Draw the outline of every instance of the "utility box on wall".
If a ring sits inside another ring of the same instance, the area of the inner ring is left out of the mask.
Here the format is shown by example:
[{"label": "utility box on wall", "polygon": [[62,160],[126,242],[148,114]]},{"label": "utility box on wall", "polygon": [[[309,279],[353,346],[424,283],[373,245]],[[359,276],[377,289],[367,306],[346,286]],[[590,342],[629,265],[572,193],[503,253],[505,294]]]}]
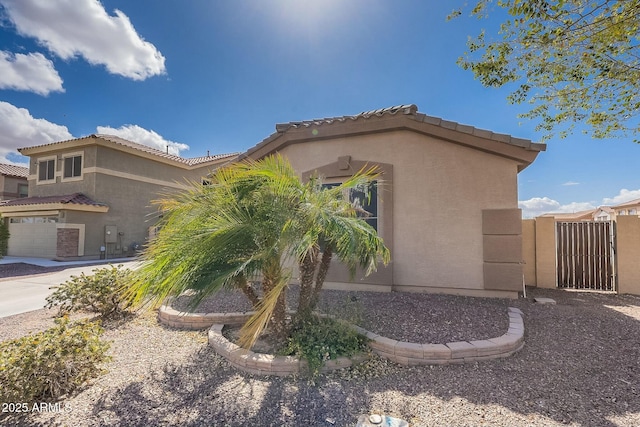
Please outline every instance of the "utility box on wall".
[{"label": "utility box on wall", "polygon": [[105,243],[117,243],[118,234],[117,227],[118,226],[112,225],[109,225],[105,226]]}]

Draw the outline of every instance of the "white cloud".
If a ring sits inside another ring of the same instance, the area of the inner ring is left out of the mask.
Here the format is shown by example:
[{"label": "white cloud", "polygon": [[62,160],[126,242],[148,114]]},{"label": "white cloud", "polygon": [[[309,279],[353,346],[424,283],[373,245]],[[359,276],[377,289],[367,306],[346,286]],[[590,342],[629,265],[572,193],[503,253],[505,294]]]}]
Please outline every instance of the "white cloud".
[{"label": "white cloud", "polygon": [[143,80],[149,77],[165,73],[165,59],[155,46],[139,36],[127,16],[119,10],[114,10],[115,16],[110,16],[98,0],[1,0],[10,19],[15,25],[18,32],[22,35],[36,38],[39,42],[61,58],[70,59],[80,55],[93,65],[105,65],[110,73],[121,75],[134,80]]},{"label": "white cloud", "polygon": [[7,102],[0,101],[0,162],[16,164],[7,157],[16,154],[18,148],[40,145],[73,138],[66,127],[52,123],[44,119],[38,118],[34,118],[27,109],[17,107]]},{"label": "white cloud", "polygon": [[579,182],[569,181],[564,183],[563,182],[562,186],[572,186],[581,184]]},{"label": "white cloud", "polygon": [[590,202],[574,202],[563,205],[557,201],[547,197],[536,197],[523,201],[519,201],[518,206],[523,212],[523,217],[528,218],[532,218],[543,214],[552,212],[555,213],[570,213],[593,209],[596,207]]},{"label": "white cloud", "polygon": [[640,189],[634,190],[621,189],[618,195],[611,198],[603,198],[603,205],[615,205],[627,202],[636,199],[640,199]]},{"label": "white cloud", "polygon": [[161,135],[152,130],[148,130],[136,125],[125,125],[118,128],[100,126],[96,127],[99,134],[105,134],[117,136],[127,140],[148,146],[165,152],[169,145],[169,153],[176,155],[180,155],[180,151],[189,149],[188,145],[164,139]]},{"label": "white cloud", "polygon": [[51,92],[64,92],[62,85],[63,81],[55,69],[52,62],[40,53],[15,54],[5,51],[0,51],[0,89],[11,89],[23,91],[30,91],[42,95],[47,95]]}]

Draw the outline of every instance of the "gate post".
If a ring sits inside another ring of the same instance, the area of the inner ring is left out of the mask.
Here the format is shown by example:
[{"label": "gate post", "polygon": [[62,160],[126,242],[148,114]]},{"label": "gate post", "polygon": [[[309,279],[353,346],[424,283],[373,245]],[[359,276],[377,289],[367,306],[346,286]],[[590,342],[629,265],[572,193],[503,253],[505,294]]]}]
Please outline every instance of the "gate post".
[{"label": "gate post", "polygon": [[616,253],[617,265],[618,293],[623,293],[640,295],[640,270],[638,267],[638,261],[640,258],[640,217],[629,215],[620,215],[616,217],[617,229],[617,248]]},{"label": "gate post", "polygon": [[556,249],[555,226],[555,218],[542,216],[536,218],[535,232],[536,248],[536,274],[537,286],[541,288],[556,288],[556,283],[557,279],[556,272]]}]

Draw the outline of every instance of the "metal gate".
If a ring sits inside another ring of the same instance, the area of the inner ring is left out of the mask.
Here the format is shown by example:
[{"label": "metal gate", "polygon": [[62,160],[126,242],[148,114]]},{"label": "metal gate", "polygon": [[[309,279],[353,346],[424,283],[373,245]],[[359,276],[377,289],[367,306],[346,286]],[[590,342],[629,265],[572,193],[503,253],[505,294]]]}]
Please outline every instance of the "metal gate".
[{"label": "metal gate", "polygon": [[617,289],[615,265],[616,240],[615,233],[615,221],[581,221],[579,222],[556,222],[557,277],[557,286],[561,288],[584,289],[592,290],[613,291]]}]

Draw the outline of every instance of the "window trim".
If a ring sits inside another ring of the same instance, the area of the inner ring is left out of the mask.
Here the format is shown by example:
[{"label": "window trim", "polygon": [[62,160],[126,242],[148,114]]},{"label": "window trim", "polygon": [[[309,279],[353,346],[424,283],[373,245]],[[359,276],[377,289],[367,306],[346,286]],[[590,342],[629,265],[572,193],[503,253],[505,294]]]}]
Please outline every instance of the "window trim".
[{"label": "window trim", "polygon": [[[36,170],[36,184],[39,185],[55,184],[57,181],[57,156],[50,156],[42,157],[37,159]],[[40,180],[40,167],[43,162],[48,162],[50,161],[54,161],[53,174],[53,179]]]},{"label": "window trim", "polygon": [[[61,170],[61,182],[66,182],[79,181],[83,180],[84,176],[84,154],[83,150],[78,152],[72,152],[63,154],[61,158],[62,167]],[[65,174],[65,164],[67,159],[75,158],[76,157],[81,157],[80,172],[80,176],[75,176],[65,177],[64,172]]]},{"label": "window trim", "polygon": [[[349,178],[361,169],[376,166],[381,176],[377,179],[378,235],[384,239],[385,246],[389,249],[393,258],[394,250],[393,225],[393,194],[393,164],[383,163],[375,161],[355,160],[348,156],[337,157],[335,162],[316,167],[301,173],[302,180],[306,182],[314,175],[321,177],[324,183],[330,183],[341,182]],[[361,277],[358,282],[362,284],[372,285],[393,286],[393,260],[385,267],[379,266],[378,271],[366,277]],[[336,261],[337,265],[333,266],[327,275],[327,282],[346,283],[351,281],[350,274],[346,268]]]}]

